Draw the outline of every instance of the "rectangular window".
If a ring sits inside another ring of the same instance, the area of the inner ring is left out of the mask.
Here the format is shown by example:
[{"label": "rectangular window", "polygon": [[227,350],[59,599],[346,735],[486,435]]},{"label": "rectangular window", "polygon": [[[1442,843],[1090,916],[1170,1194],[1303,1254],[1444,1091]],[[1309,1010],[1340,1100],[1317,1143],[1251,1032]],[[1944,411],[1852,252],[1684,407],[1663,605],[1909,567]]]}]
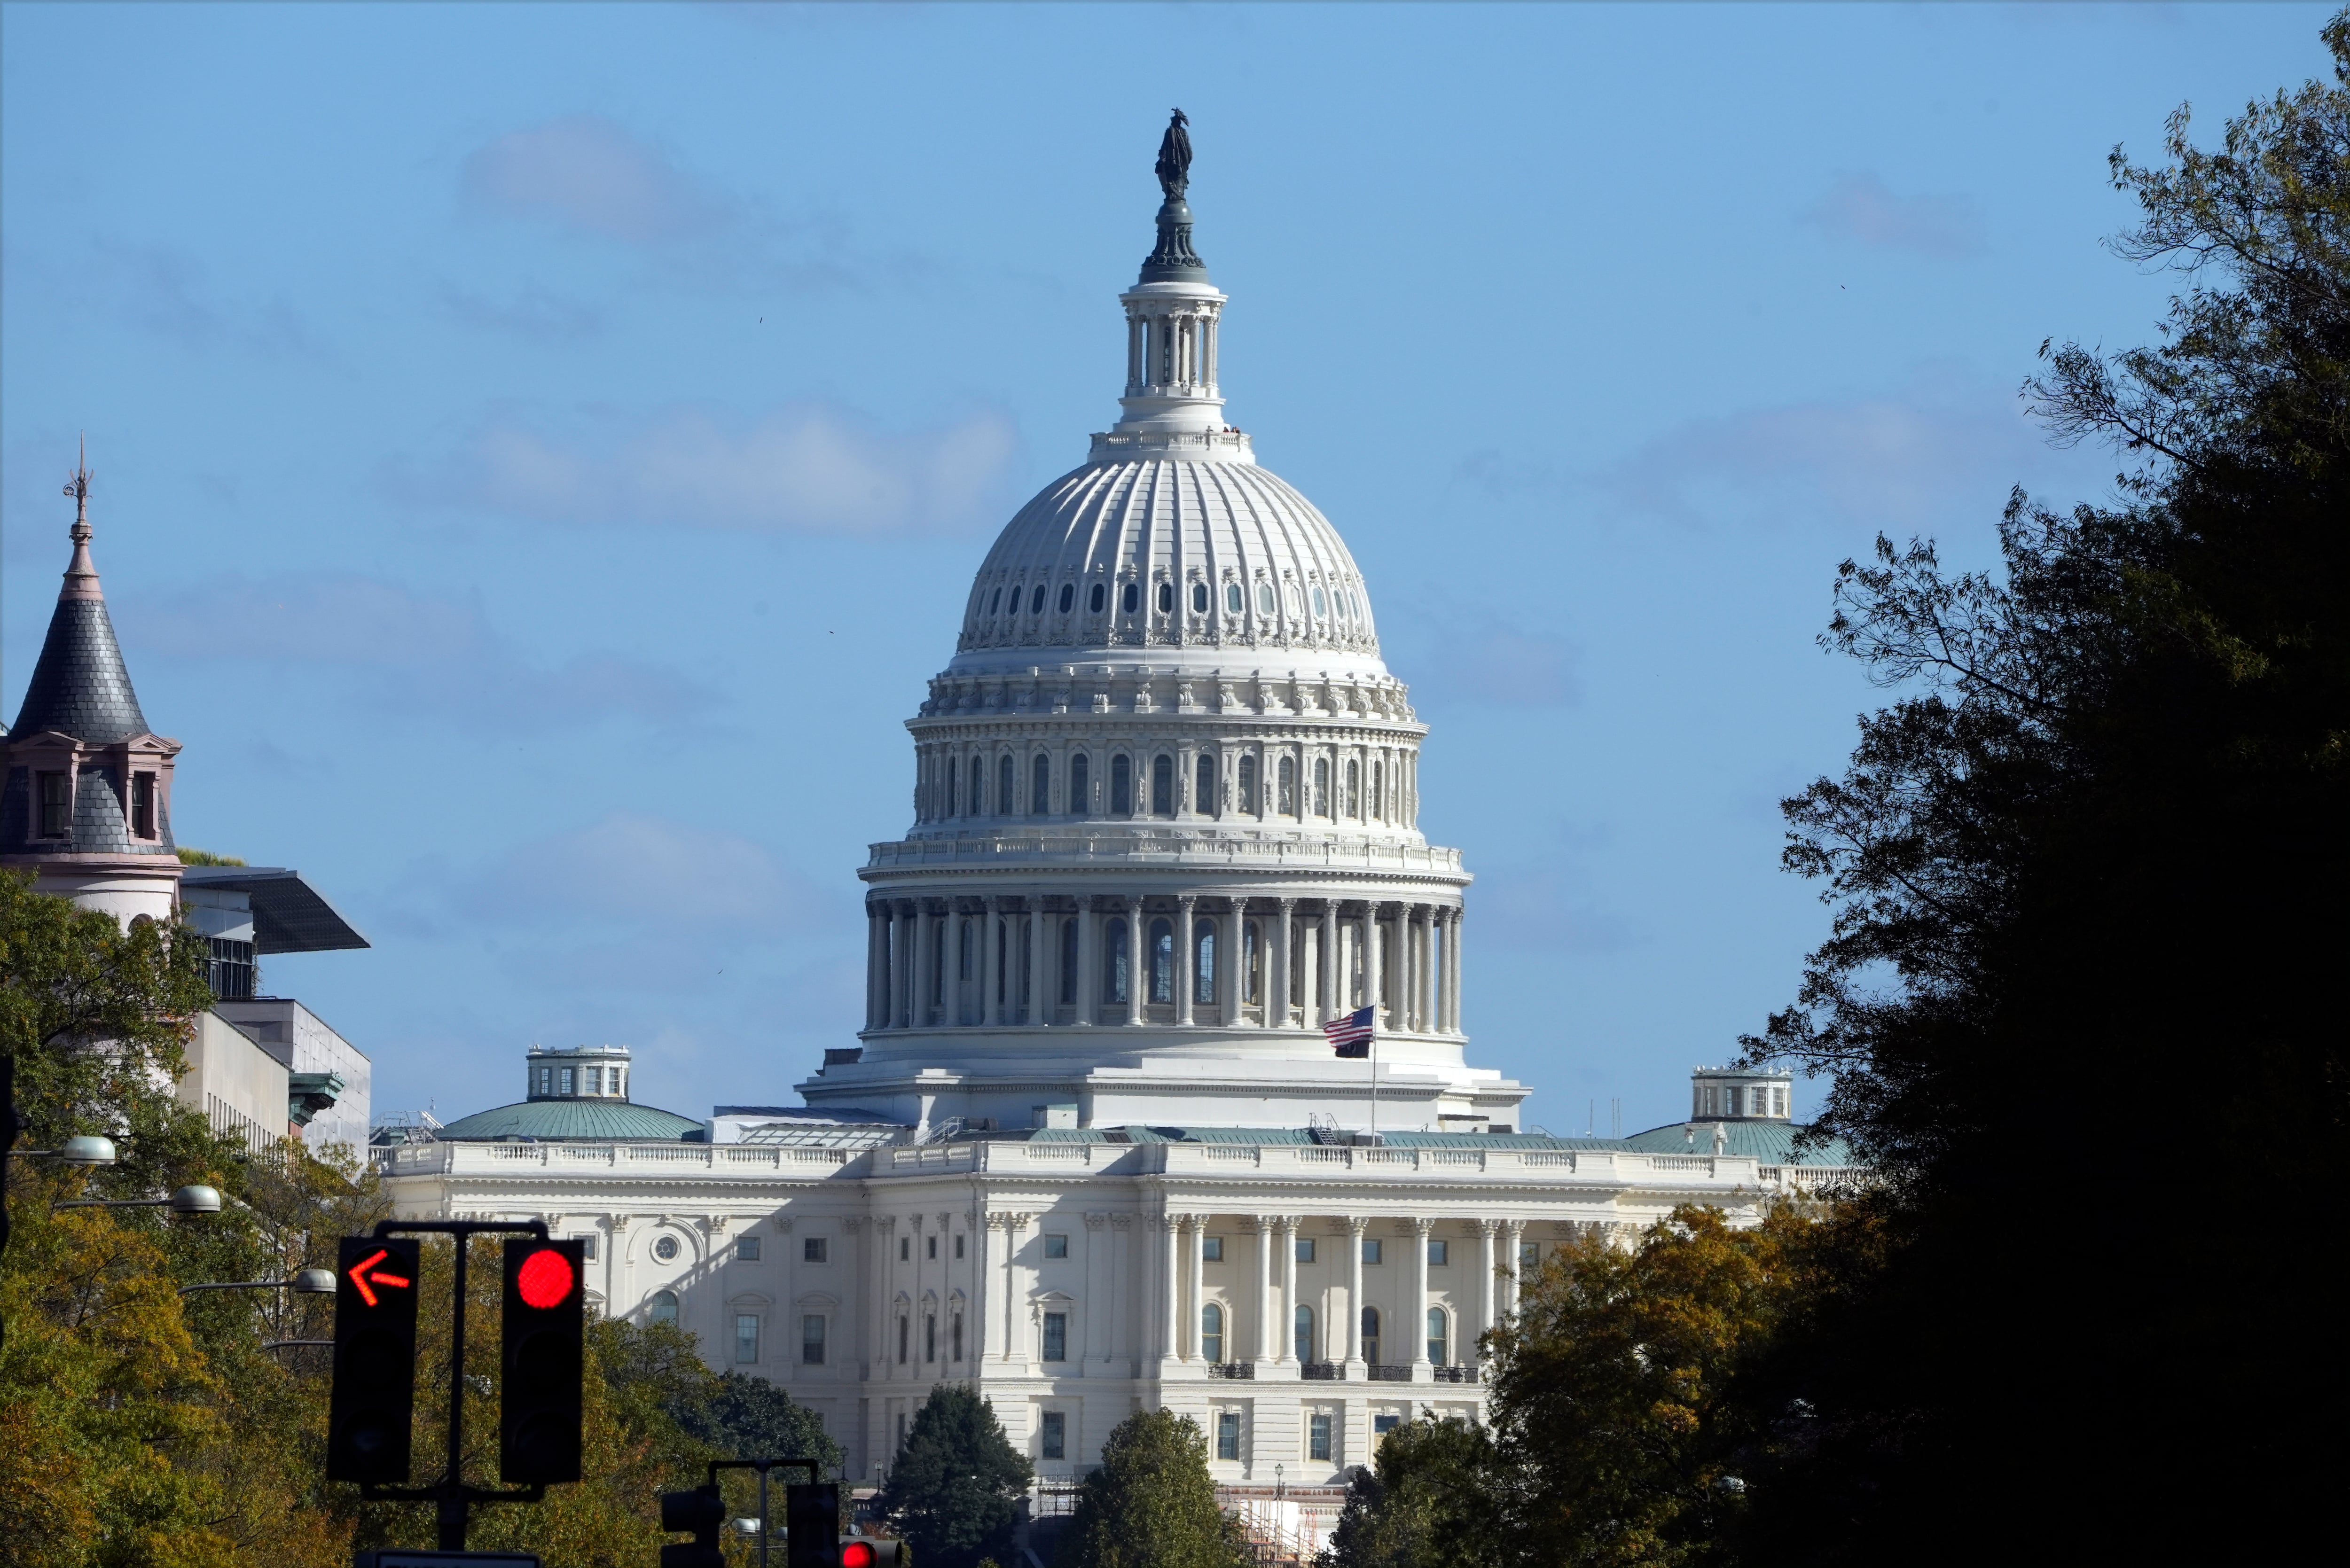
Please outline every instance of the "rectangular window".
[{"label": "rectangular window", "polygon": [[1309,1237],[1297,1237],[1295,1242],[1296,1262],[1312,1263],[1315,1260],[1315,1240]]},{"label": "rectangular window", "polygon": [[1068,1255],[1068,1235],[1059,1233],[1048,1233],[1044,1236],[1044,1256],[1048,1259],[1066,1259]]},{"label": "rectangular window", "polygon": [[1062,1362],[1066,1360],[1066,1335],[1067,1317],[1065,1313],[1045,1313],[1043,1318],[1043,1338],[1042,1359],[1046,1362]]},{"label": "rectangular window", "polygon": [[803,1364],[815,1366],[826,1364],[826,1318],[820,1314],[806,1314],[803,1319],[801,1359]]},{"label": "rectangular window", "polygon": [[1540,1248],[1538,1242],[1521,1242],[1519,1248],[1519,1263],[1522,1268],[1530,1269],[1538,1266],[1540,1259]]},{"label": "rectangular window", "polygon": [[899,1365],[907,1364],[910,1359],[910,1318],[901,1314],[897,1319],[897,1360]]},{"label": "rectangular window", "polygon": [[963,1315],[958,1312],[952,1315],[951,1325],[951,1355],[953,1362],[960,1364],[964,1359],[963,1345]]},{"label": "rectangular window", "polygon": [[1446,1266],[1449,1262],[1449,1242],[1443,1240],[1432,1239],[1428,1241],[1428,1262],[1432,1266]]},{"label": "rectangular window", "polygon": [[953,1257],[959,1261],[965,1257],[965,1238],[960,1234],[954,1237],[953,1245]]},{"label": "rectangular window", "polygon": [[1333,1459],[1332,1431],[1333,1417],[1328,1412],[1317,1412],[1311,1415],[1309,1420],[1308,1456],[1310,1459],[1327,1462]]},{"label": "rectangular window", "polygon": [[64,837],[68,834],[69,797],[68,774],[61,771],[38,773],[38,833],[43,837]]},{"label": "rectangular window", "polygon": [[140,773],[133,774],[132,804],[132,830],[139,837],[151,838],[157,837],[157,775],[151,773]]},{"label": "rectangular window", "polygon": [[1042,1434],[1041,1457],[1045,1459],[1057,1460],[1066,1459],[1066,1414],[1059,1411],[1045,1411],[1042,1417]]},{"label": "rectangular window", "polygon": [[1224,1238],[1220,1236],[1208,1236],[1201,1239],[1201,1255],[1204,1262],[1220,1262],[1224,1260]]},{"label": "rectangular window", "polygon": [[938,1359],[938,1321],[935,1313],[925,1315],[925,1363],[935,1363]]},{"label": "rectangular window", "polygon": [[734,1361],[739,1364],[751,1364],[759,1360],[760,1319],[755,1314],[739,1314],[734,1318],[735,1331]]},{"label": "rectangular window", "polygon": [[899,1261],[903,1262],[910,1262],[910,1238],[901,1236],[899,1246]]},{"label": "rectangular window", "polygon": [[754,1262],[762,1261],[763,1239],[755,1235],[746,1235],[737,1240],[735,1253],[738,1262]]},{"label": "rectangular window", "polygon": [[583,1259],[589,1262],[597,1261],[598,1237],[591,1233],[575,1238],[582,1242]]},{"label": "rectangular window", "polygon": [[926,1238],[926,1255],[929,1260],[936,1261],[938,1254],[938,1237],[934,1234]]},{"label": "rectangular window", "polygon": [[803,1262],[823,1263],[827,1262],[827,1239],[821,1237],[809,1237],[803,1240]]},{"label": "rectangular window", "polygon": [[1380,1414],[1373,1417],[1373,1432],[1375,1437],[1384,1435],[1397,1428],[1401,1423],[1401,1417],[1395,1414]]},{"label": "rectangular window", "polygon": [[1216,1458],[1221,1460],[1237,1461],[1240,1458],[1240,1433],[1241,1418],[1239,1411],[1228,1411],[1218,1412],[1216,1423]]},{"label": "rectangular window", "polygon": [[1362,1242],[1362,1261],[1365,1264],[1373,1265],[1380,1264],[1383,1261],[1383,1241],[1379,1239],[1365,1238]]}]

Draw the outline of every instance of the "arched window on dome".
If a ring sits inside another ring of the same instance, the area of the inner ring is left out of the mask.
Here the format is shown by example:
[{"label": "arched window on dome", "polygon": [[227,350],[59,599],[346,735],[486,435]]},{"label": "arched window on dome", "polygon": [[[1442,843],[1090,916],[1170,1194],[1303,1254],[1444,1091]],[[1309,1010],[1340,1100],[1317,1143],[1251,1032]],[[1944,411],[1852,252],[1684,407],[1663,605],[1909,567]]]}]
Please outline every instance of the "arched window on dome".
[{"label": "arched window on dome", "polygon": [[1148,956],[1149,984],[1149,1000],[1153,1002],[1171,1002],[1174,999],[1175,945],[1171,922],[1163,917],[1152,920],[1149,929],[1149,951]]},{"label": "arched window on dome", "polygon": [[1323,619],[1327,618],[1327,608],[1324,589],[1318,585],[1312,589],[1312,599],[1314,615],[1316,619]]},{"label": "arched window on dome", "polygon": [[1330,815],[1330,763],[1328,758],[1317,758],[1314,765],[1312,810],[1314,815],[1326,817]]},{"label": "arched window on dome", "polygon": [[1128,930],[1126,919],[1113,917],[1105,927],[1104,1002],[1124,1005],[1129,1001],[1128,945]]},{"label": "arched window on dome", "polygon": [[664,1290],[654,1293],[648,1304],[648,1319],[651,1324],[675,1325],[679,1315],[679,1299],[674,1293]]},{"label": "arched window on dome", "polygon": [[1016,806],[1016,779],[1014,760],[1008,753],[998,759],[996,797],[997,815],[1013,815]]},{"label": "arched window on dome", "polygon": [[1193,582],[1191,590],[1191,611],[1194,615],[1205,616],[1211,607],[1210,589],[1205,582]]},{"label": "arched window on dome", "polygon": [[1276,606],[1275,590],[1271,583],[1260,580],[1257,587],[1258,611],[1263,615],[1270,617],[1275,613]]},{"label": "arched window on dome", "polygon": [[1034,754],[1032,764],[1031,814],[1041,816],[1050,814],[1050,802],[1051,763],[1047,753],[1040,752]]},{"label": "arched window on dome", "polygon": [[1097,614],[1101,613],[1105,607],[1107,594],[1107,587],[1105,584],[1097,582],[1091,587],[1089,598],[1089,608],[1091,613]]},{"label": "arched window on dome", "polygon": [[1133,815],[1132,789],[1132,763],[1128,755],[1122,753],[1112,757],[1110,774],[1110,813],[1113,816],[1124,817]]},{"label": "arched window on dome", "polygon": [[1076,586],[1066,582],[1062,587],[1058,597],[1058,612],[1065,615],[1070,612],[1074,603]]},{"label": "arched window on dome", "polygon": [[1080,932],[1078,919],[1067,918],[1062,921],[1060,956],[1059,1000],[1062,1004],[1074,1006],[1078,976]]},{"label": "arched window on dome", "polygon": [[1211,754],[1202,753],[1196,759],[1194,786],[1193,809],[1196,814],[1206,815],[1219,815],[1216,784],[1216,758]]},{"label": "arched window on dome", "polygon": [[1069,814],[1076,815],[1090,815],[1092,808],[1089,783],[1089,754],[1082,751],[1075,753],[1070,760],[1067,806]]},{"label": "arched window on dome", "polygon": [[993,590],[991,597],[988,614],[993,617],[1000,610],[1003,595],[1003,588],[999,587]]},{"label": "arched window on dome", "polygon": [[1359,760],[1350,758],[1346,763],[1345,813],[1347,817],[1357,820],[1361,818],[1361,767]]},{"label": "arched window on dome", "polygon": [[1031,597],[1030,612],[1032,616],[1041,614],[1044,608],[1047,591],[1045,584],[1039,582],[1035,587]]},{"label": "arched window on dome", "polygon": [[1134,582],[1128,582],[1124,586],[1121,600],[1122,612],[1130,615],[1136,613],[1139,607],[1139,586]]},{"label": "arched window on dome", "polygon": [[1297,816],[1297,794],[1296,758],[1284,756],[1280,759],[1278,768],[1278,794],[1276,810],[1278,815]]},{"label": "arched window on dome", "polygon": [[1225,583],[1225,608],[1228,615],[1237,617],[1243,612],[1244,605],[1243,593],[1241,586],[1237,581]]},{"label": "arched window on dome", "polygon": [[1174,771],[1173,759],[1170,754],[1161,753],[1152,760],[1151,810],[1155,815],[1172,816],[1175,813]]},{"label": "arched window on dome", "polygon": [[1218,922],[1211,918],[1196,921],[1194,933],[1193,974],[1193,1000],[1195,1003],[1207,1004],[1216,1002],[1215,979],[1218,941]]},{"label": "arched window on dome", "polygon": [[1172,583],[1162,582],[1158,585],[1156,597],[1158,612],[1161,615],[1170,615],[1174,608],[1174,591]]},{"label": "arched window on dome", "polygon": [[1238,761],[1237,777],[1238,794],[1238,808],[1243,814],[1257,815],[1258,759],[1253,754],[1243,754]]}]

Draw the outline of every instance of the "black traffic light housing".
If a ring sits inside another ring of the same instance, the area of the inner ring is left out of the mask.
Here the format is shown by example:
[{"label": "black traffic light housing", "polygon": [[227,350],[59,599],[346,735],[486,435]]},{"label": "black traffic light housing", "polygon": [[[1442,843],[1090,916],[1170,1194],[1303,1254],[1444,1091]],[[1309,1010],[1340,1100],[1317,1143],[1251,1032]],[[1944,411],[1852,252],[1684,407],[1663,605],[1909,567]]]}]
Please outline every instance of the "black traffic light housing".
[{"label": "black traffic light housing", "polygon": [[840,1533],[840,1489],[836,1483],[794,1484],[785,1488],[786,1568],[841,1568],[838,1543]]},{"label": "black traffic light housing", "polygon": [[504,1245],[500,1454],[501,1480],[512,1483],[572,1482],[580,1480],[585,1321],[584,1241],[509,1239]]},{"label": "black traffic light housing", "polygon": [[692,1543],[665,1543],[660,1552],[660,1568],[724,1568],[719,1533],[723,1521],[724,1506],[719,1487],[713,1482],[687,1491],[660,1493],[660,1528],[667,1532],[691,1532],[695,1538]]},{"label": "black traffic light housing", "polygon": [[340,1238],[327,1471],[329,1480],[402,1483],[409,1478],[421,1244],[411,1238]]},{"label": "black traffic light housing", "polygon": [[893,1539],[888,1540],[858,1536],[840,1536],[837,1545],[838,1568],[896,1568],[900,1560],[901,1542]]}]

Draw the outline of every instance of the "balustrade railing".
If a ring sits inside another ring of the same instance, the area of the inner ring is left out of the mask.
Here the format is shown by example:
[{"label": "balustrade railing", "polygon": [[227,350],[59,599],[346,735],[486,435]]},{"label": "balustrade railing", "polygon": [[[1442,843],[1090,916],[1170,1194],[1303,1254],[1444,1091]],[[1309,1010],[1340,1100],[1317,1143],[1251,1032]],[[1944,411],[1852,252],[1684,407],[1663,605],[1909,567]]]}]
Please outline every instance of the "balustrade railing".
[{"label": "balustrade railing", "polygon": [[1481,1382],[1479,1368],[1473,1365],[1432,1366],[1432,1380],[1439,1383],[1474,1384]]},{"label": "balustrade railing", "polygon": [[1408,1364],[1370,1364],[1367,1368],[1367,1380],[1377,1382],[1401,1382],[1408,1383],[1411,1381],[1411,1366]]},{"label": "balustrade railing", "polygon": [[1300,1377],[1306,1380],[1326,1380],[1334,1381],[1344,1380],[1345,1373],[1343,1364],[1330,1361],[1301,1362],[1299,1371]]},{"label": "balustrade railing", "polygon": [[1244,1380],[1254,1380],[1254,1364],[1250,1362],[1208,1363],[1208,1376],[1212,1379]]}]

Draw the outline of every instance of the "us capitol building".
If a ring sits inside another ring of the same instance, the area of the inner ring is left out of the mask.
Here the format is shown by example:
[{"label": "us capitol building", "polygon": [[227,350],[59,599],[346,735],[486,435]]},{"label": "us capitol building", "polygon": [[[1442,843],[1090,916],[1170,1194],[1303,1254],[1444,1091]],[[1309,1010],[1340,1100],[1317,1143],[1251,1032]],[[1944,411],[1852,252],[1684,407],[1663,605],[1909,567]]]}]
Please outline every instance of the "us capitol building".
[{"label": "us capitol building", "polygon": [[[691,1328],[712,1363],[768,1377],[820,1415],[861,1480],[883,1471],[928,1391],[944,1380],[977,1384],[1047,1484],[1084,1474],[1113,1426],[1139,1407],[1167,1406],[1200,1421],[1227,1493],[1336,1486],[1398,1420],[1480,1409],[1479,1335],[1512,1311],[1519,1272],[1579,1232],[1630,1233],[1689,1201],[1753,1216],[1772,1194],[1822,1179],[1834,1152],[1796,1166],[1785,1075],[1700,1069],[1690,1121],[1621,1140],[1522,1131],[1525,1088],[1466,1057],[1462,857],[1419,832],[1419,750],[1428,732],[1380,656],[1368,587],[1331,522],[1255,459],[1250,437],[1227,423],[1218,371],[1222,295],[1193,249],[1180,117],[1160,151],[1157,244],[1123,305],[1123,416],[1011,520],[978,568],[951,658],[913,717],[912,824],[866,861],[868,982],[861,1044],[827,1051],[795,1107],[723,1106],[699,1121],[637,1104],[625,1047],[531,1050],[521,1102],[451,1123],[380,1132],[375,1156],[404,1215],[539,1218],[587,1241],[603,1311]],[[1377,1009],[1373,1058],[1337,1058],[1321,1025],[1366,1006]]]}]

